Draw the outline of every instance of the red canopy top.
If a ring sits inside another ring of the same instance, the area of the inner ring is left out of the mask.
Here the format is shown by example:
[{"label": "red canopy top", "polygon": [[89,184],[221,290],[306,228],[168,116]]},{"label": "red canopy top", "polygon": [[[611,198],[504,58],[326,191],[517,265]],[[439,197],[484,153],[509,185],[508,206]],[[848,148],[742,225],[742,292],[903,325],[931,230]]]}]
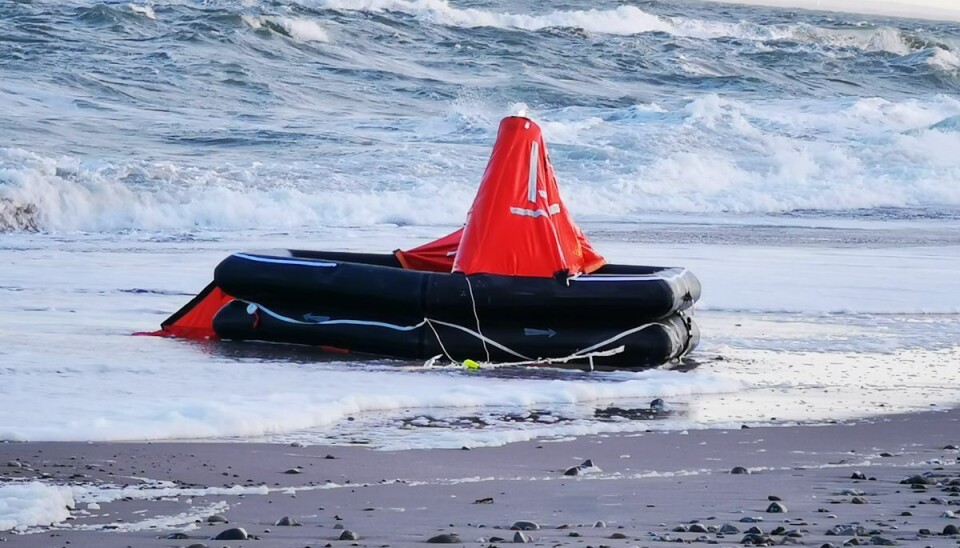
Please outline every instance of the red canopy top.
[{"label": "red canopy top", "polygon": [[508,117],[501,122],[496,142],[477,194],[463,229],[431,243],[407,252],[397,252],[397,257],[405,267],[425,270],[462,272],[468,274],[482,273],[513,276],[551,277],[562,270],[571,275],[591,272],[603,266],[605,260],[594,251],[562,202],[539,125],[524,117]]}]

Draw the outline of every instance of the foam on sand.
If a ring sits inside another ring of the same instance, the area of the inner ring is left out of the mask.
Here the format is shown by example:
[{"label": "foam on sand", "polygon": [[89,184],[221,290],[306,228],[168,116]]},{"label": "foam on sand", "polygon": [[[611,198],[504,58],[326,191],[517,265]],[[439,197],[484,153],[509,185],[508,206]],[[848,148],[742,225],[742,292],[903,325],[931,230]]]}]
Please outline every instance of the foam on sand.
[{"label": "foam on sand", "polygon": [[67,487],[50,486],[36,481],[19,484],[0,484],[0,531],[17,530],[35,526],[44,526],[58,523],[64,521],[70,514],[68,507],[73,507],[75,503],[71,489]]}]

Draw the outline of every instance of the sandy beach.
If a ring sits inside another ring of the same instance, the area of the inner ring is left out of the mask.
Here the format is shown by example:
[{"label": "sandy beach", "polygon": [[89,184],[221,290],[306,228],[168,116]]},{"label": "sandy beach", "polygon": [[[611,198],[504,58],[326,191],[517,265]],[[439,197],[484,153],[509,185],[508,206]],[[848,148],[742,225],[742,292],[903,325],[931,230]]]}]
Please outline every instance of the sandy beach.
[{"label": "sandy beach", "polygon": [[[0,533],[6,546],[128,547],[132,546],[354,546],[375,547],[423,545],[436,536],[458,544],[497,545],[523,540],[512,527],[519,521],[526,539],[539,546],[654,546],[669,542],[752,544],[956,546],[960,538],[954,534],[960,502],[959,410],[948,410],[818,426],[792,426],[617,435],[519,443],[493,448],[446,450],[377,451],[359,447],[232,443],[15,443],[0,444],[0,487],[31,481],[71,486],[76,499],[68,519],[52,526]],[[243,528],[248,540],[213,540],[231,528]],[[301,525],[275,525],[283,517]],[[732,473],[739,466],[749,473]]]}]

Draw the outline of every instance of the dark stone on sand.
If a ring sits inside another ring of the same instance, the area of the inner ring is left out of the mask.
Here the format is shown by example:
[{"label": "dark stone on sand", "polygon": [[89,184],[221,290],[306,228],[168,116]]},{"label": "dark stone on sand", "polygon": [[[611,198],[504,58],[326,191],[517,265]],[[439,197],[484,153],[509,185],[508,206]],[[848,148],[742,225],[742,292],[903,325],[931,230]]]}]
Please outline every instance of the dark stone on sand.
[{"label": "dark stone on sand", "polygon": [[825,543],[821,545],[820,548],[837,548],[831,543]]},{"label": "dark stone on sand", "polygon": [[23,466],[21,462],[16,460],[12,460],[7,463],[7,467],[18,468],[22,468]]},{"label": "dark stone on sand", "polygon": [[563,475],[568,476],[575,476],[580,475],[582,469],[578,466],[574,466],[565,470]]},{"label": "dark stone on sand", "polygon": [[901,512],[900,516],[906,517],[913,516],[912,512],[906,511],[902,511],[904,512]]},{"label": "dark stone on sand", "polygon": [[242,528],[231,528],[223,531],[212,540],[246,540],[249,538],[247,532]]},{"label": "dark stone on sand", "polygon": [[201,543],[196,543],[188,546],[185,548],[208,548],[207,544]]},{"label": "dark stone on sand", "polygon": [[921,528],[920,530],[919,528],[918,534],[922,536],[928,536],[933,534],[930,529],[925,528]]},{"label": "dark stone on sand", "polygon": [[867,479],[866,475],[861,472],[857,471],[856,471],[851,475],[851,479],[858,480],[865,480]]},{"label": "dark stone on sand", "polygon": [[956,450],[960,449],[958,446],[951,444],[949,445],[947,445],[942,449],[947,450]]},{"label": "dark stone on sand", "polygon": [[739,521],[742,523],[758,523],[763,521],[763,519],[759,517],[755,517],[748,516],[741,518]]},{"label": "dark stone on sand", "polygon": [[568,534],[569,537],[579,537],[582,535],[578,532],[574,531]]},{"label": "dark stone on sand", "polygon": [[674,527],[671,531],[672,532],[677,532],[679,533],[688,532],[689,530],[688,526],[684,525],[679,525]]},{"label": "dark stone on sand", "polygon": [[688,531],[692,533],[707,533],[709,532],[707,528],[701,524],[697,523],[698,524],[693,524],[689,526]]},{"label": "dark stone on sand", "polygon": [[343,530],[339,536],[337,540],[355,541],[359,540],[360,536],[356,533],[352,531],[348,530]]},{"label": "dark stone on sand", "polygon": [[513,538],[513,543],[527,543],[531,542],[530,537],[521,531],[516,531]]},{"label": "dark stone on sand", "polygon": [[445,533],[431,537],[425,542],[429,543],[450,544],[458,544],[462,542],[458,534],[454,533],[449,534]]},{"label": "dark stone on sand", "polygon": [[473,504],[493,504],[495,500],[491,497],[486,497],[484,498],[478,499],[473,502]]},{"label": "dark stone on sand", "polygon": [[738,475],[743,474],[750,474],[749,470],[744,467],[740,466],[738,466],[731,469],[730,473]]},{"label": "dark stone on sand", "polygon": [[960,529],[956,525],[950,524],[945,526],[942,533],[943,535],[947,536],[960,534]]},{"label": "dark stone on sand", "polygon": [[597,521],[593,526],[593,527],[598,528],[604,528],[606,527],[606,523],[603,521]]},{"label": "dark stone on sand", "polygon": [[771,501],[778,502],[783,500],[778,496],[773,495],[769,495],[768,497],[768,501]]},{"label": "dark stone on sand", "polygon": [[932,478],[925,477],[921,475],[914,475],[899,482],[900,484],[919,485],[932,485],[936,483]]},{"label": "dark stone on sand", "polygon": [[763,535],[763,531],[758,527],[754,526],[745,531],[745,534]]},{"label": "dark stone on sand", "polygon": [[216,523],[229,523],[226,517],[218,514],[210,515],[206,520],[206,522],[211,524]]},{"label": "dark stone on sand", "polygon": [[888,452],[883,452],[878,455],[881,457],[886,458],[893,457],[894,455]]},{"label": "dark stone on sand", "polygon": [[580,466],[584,468],[592,468],[595,466],[591,459],[586,459]]},{"label": "dark stone on sand", "polygon": [[282,473],[287,474],[301,474],[302,470],[298,468],[289,468]]},{"label": "dark stone on sand", "polygon": [[723,524],[718,531],[718,533],[726,535],[729,534],[737,534],[741,531],[737,527],[731,524]]},{"label": "dark stone on sand", "polygon": [[334,460],[338,458],[330,454],[327,454],[324,458],[327,460]]},{"label": "dark stone on sand", "polygon": [[769,513],[786,513],[787,511],[786,506],[779,502],[773,502],[767,507],[766,512]]},{"label": "dark stone on sand", "polygon": [[175,532],[177,533],[172,533],[165,536],[162,538],[169,540],[185,540],[189,538],[188,535],[181,532]]},{"label": "dark stone on sand", "polygon": [[785,534],[786,530],[783,526],[779,526],[772,530],[770,534],[772,535],[781,536]]},{"label": "dark stone on sand", "polygon": [[851,503],[856,504],[869,504],[869,501],[862,497],[856,496],[851,499]]},{"label": "dark stone on sand", "polygon": [[607,538],[614,539],[626,539],[627,537],[628,536],[622,533],[617,532],[612,534]]},{"label": "dark stone on sand", "polygon": [[521,520],[513,523],[510,529],[513,530],[527,531],[530,530],[539,530],[540,528],[539,524],[531,521]]},{"label": "dark stone on sand", "polygon": [[873,536],[870,540],[870,544],[877,546],[891,546],[896,545],[896,541],[880,536]]},{"label": "dark stone on sand", "polygon": [[275,522],[274,526],[301,526],[301,524],[295,519],[288,516],[284,516]]},{"label": "dark stone on sand", "polygon": [[338,523],[333,526],[333,529],[337,530],[341,530],[344,529],[344,525],[340,523]]}]

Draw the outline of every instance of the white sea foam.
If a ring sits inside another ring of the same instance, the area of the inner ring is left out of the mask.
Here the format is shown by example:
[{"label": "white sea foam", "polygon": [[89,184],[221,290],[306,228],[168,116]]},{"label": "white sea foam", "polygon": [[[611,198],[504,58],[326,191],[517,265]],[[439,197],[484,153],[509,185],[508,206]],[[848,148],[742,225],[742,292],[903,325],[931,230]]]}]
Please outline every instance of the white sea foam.
[{"label": "white sea foam", "polygon": [[156,14],[151,6],[147,5],[140,5],[129,3],[127,5],[132,12],[142,15],[152,20],[156,20]]},{"label": "white sea foam", "polygon": [[0,531],[16,530],[36,526],[49,525],[61,522],[69,516],[68,508],[75,505],[72,492],[68,487],[51,486],[35,481],[30,483],[0,484]]},{"label": "white sea foam", "polygon": [[346,11],[398,12],[413,15],[432,23],[466,28],[481,27],[509,28],[535,31],[547,28],[576,28],[595,33],[621,35],[631,35],[654,32],[701,39],[734,38],[759,41],[788,40],[821,45],[858,48],[867,51],[886,51],[903,55],[910,52],[911,48],[897,29],[888,27],[857,29],[835,29],[821,28],[805,24],[786,24],[764,25],[743,21],[736,23],[703,20],[684,17],[666,17],[650,14],[633,5],[624,5],[611,9],[577,10],[530,14],[490,11],[478,8],[457,8],[445,0],[366,0],[359,2],[344,0],[323,0],[325,7]]},{"label": "white sea foam", "polygon": [[744,4],[790,8],[794,8],[851,13],[872,14],[912,18],[937,19],[960,21],[960,9],[953,0],[817,0],[813,2],[806,0],[707,0],[721,3]]}]

